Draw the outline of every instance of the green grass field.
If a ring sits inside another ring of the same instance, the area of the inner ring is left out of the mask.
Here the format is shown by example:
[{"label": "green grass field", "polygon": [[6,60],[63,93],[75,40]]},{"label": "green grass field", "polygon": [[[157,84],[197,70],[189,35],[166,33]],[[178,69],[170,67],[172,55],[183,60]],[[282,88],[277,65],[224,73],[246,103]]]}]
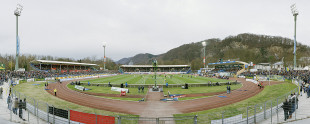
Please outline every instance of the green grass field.
[{"label": "green grass field", "polygon": [[[106,87],[90,86],[82,86],[89,89],[92,89],[90,90],[82,91],[85,92],[99,93],[112,94],[120,94],[120,92],[115,91],[111,91],[111,87]],[[95,97],[100,97],[110,99],[122,100],[131,101],[138,101],[142,99],[143,98],[145,97],[137,98],[132,98],[116,97],[101,96],[97,96]],[[129,91],[128,95],[143,95],[145,96],[147,92],[146,88],[144,92],[145,93],[140,92],[139,93],[137,88],[127,88],[130,92]],[[72,90],[79,91],[81,90],[79,90],[74,88],[75,86],[76,85],[72,85],[68,84],[67,87]]]},{"label": "green grass field", "polygon": [[[133,75],[128,74],[124,75],[120,75],[108,77],[80,81],[86,83],[88,82],[93,83],[107,83],[109,82],[113,84],[119,84],[124,83],[125,85],[126,81],[128,84],[154,84],[155,80],[154,77],[155,79],[154,75]],[[189,75],[183,74],[184,75],[178,74],[180,75],[167,75],[165,78],[165,75],[157,75],[157,80],[156,78],[157,84],[165,84],[166,81],[169,84],[176,84],[195,83],[206,83],[210,81],[213,82],[227,82],[230,80],[227,80],[211,78],[196,76]]]},{"label": "green grass field", "polygon": [[[222,112],[224,112],[224,116],[225,118],[233,116],[240,114],[243,114],[243,117],[246,116],[246,110],[247,106],[250,106],[249,115],[253,115],[254,108],[252,107],[257,104],[257,111],[255,112],[260,112],[262,111],[262,107],[267,100],[268,102],[269,101],[267,105],[266,108],[270,107],[272,102],[273,106],[276,105],[277,101],[277,97],[279,99],[279,103],[282,102],[285,97],[283,95],[291,91],[296,88],[298,87],[288,81],[285,82],[285,83],[268,86],[266,86],[264,90],[257,95],[248,99],[229,105],[223,107],[202,111],[190,113],[180,114],[173,115],[176,117],[185,116],[189,116],[198,115],[198,122],[201,123],[211,123],[211,120],[221,119],[222,115]],[[268,100],[273,100],[271,101]]]},{"label": "green grass field", "polygon": [[[14,91],[15,90],[21,93],[22,96],[26,95],[27,97],[27,101],[31,103],[34,100],[31,98],[35,98],[37,102],[39,100],[40,105],[42,105],[40,109],[42,110],[46,110],[46,103],[50,104],[48,105],[53,105],[58,108],[65,109],[70,109],[82,112],[91,113],[95,113],[103,115],[123,115],[128,116],[128,114],[119,113],[101,110],[96,109],[83,106],[60,99],[52,95],[51,95],[44,90],[44,82],[30,82],[26,83],[23,83],[18,85],[14,87]],[[34,84],[40,84],[38,85],[32,85]],[[135,115],[129,115],[132,116],[137,116]]]},{"label": "green grass field", "polygon": [[[107,87],[93,86],[87,86],[83,85],[83,87],[90,89],[92,90],[87,90],[82,92],[86,92],[99,93],[112,94],[120,94],[120,92],[115,91],[111,91],[111,87]],[[144,93],[141,92],[139,93],[137,88],[128,88],[130,87],[127,88],[125,89],[129,89],[129,93],[127,94],[132,95],[145,95],[147,91],[146,87]],[[72,85],[68,84],[67,87],[72,90],[81,91],[79,90],[78,90],[74,88],[75,86],[76,85]]]}]

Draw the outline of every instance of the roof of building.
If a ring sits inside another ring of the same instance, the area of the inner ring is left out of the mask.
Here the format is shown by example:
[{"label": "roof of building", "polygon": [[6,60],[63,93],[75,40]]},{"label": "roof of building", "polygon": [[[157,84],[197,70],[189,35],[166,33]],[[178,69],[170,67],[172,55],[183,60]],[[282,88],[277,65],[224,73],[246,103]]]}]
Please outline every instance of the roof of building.
[{"label": "roof of building", "polygon": [[50,64],[54,64],[69,65],[73,65],[88,66],[99,66],[96,64],[84,63],[72,62],[58,61],[44,60],[33,60],[35,61],[31,61],[31,63],[35,63]]},{"label": "roof of building", "polygon": [[[121,65],[121,67],[126,67],[131,68],[129,67],[133,68],[144,67],[148,67],[149,68],[154,66],[151,65]],[[190,67],[190,65],[159,65],[156,67]]]},{"label": "roof of building", "polygon": [[277,62],[272,65],[281,65],[285,64],[281,61],[279,62]]},{"label": "roof of building", "polygon": [[224,61],[224,62],[210,63],[207,64],[210,65],[226,65],[235,64],[239,64],[248,65],[248,63],[240,61]]}]

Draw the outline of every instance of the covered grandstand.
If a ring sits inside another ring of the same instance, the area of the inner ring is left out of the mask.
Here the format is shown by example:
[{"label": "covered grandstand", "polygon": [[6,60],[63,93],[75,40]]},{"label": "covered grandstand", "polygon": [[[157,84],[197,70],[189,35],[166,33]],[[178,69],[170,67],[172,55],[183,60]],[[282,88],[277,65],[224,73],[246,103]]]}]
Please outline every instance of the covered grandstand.
[{"label": "covered grandstand", "polygon": [[60,61],[42,60],[35,60],[30,62],[30,66],[34,69],[40,71],[45,71],[60,72],[64,73],[65,72],[81,72],[86,71],[97,70],[98,66],[97,64],[84,63],[70,62]]},{"label": "covered grandstand", "polygon": [[239,61],[223,61],[225,62],[209,63],[207,64],[210,66],[214,66],[214,70],[211,71],[216,72],[227,72],[231,73],[235,75],[239,75],[240,74],[249,68],[248,67],[249,64],[245,62]]},{"label": "covered grandstand", "polygon": [[[190,73],[191,71],[190,65],[158,65],[157,68],[157,72],[162,73]],[[121,65],[120,68],[120,72],[123,73],[152,73],[153,71],[153,66],[151,65]]]}]

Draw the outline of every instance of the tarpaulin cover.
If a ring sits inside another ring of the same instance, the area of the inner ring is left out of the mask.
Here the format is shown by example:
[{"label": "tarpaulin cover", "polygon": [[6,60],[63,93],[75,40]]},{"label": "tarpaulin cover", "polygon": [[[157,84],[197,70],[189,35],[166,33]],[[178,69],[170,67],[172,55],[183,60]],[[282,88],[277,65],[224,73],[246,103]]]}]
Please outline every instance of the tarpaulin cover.
[{"label": "tarpaulin cover", "polygon": [[97,124],[115,124],[115,117],[109,116],[98,115],[86,113],[70,110],[70,120],[83,123],[88,124],[96,124],[97,121]]}]

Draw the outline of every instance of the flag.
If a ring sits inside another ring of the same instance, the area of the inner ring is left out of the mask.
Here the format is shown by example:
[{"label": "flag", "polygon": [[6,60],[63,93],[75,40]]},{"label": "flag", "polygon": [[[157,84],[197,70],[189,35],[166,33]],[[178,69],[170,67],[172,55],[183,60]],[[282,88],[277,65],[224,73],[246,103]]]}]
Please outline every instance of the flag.
[{"label": "flag", "polygon": [[16,44],[16,52],[17,56],[19,56],[20,42],[20,40],[18,36],[15,38],[17,38],[16,41],[17,39]]}]

